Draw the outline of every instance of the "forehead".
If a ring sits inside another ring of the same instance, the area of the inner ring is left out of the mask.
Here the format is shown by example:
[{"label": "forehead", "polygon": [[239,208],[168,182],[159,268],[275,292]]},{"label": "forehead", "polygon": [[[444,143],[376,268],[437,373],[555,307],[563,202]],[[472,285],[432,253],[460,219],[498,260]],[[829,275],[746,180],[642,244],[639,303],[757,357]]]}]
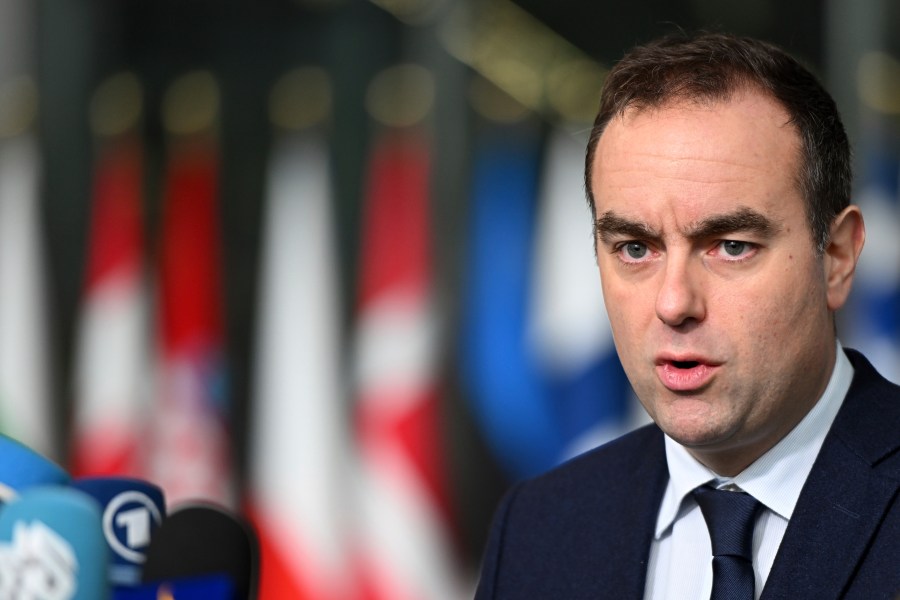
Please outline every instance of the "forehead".
[{"label": "forehead", "polygon": [[750,198],[773,201],[790,196],[801,202],[798,185],[800,138],[787,113],[777,102],[761,92],[748,90],[737,93],[727,100],[702,103],[679,101],[656,108],[630,109],[610,122],[598,141],[590,183],[599,215],[605,205],[618,199],[631,203],[640,199],[666,199],[694,203],[710,198],[747,202]]}]

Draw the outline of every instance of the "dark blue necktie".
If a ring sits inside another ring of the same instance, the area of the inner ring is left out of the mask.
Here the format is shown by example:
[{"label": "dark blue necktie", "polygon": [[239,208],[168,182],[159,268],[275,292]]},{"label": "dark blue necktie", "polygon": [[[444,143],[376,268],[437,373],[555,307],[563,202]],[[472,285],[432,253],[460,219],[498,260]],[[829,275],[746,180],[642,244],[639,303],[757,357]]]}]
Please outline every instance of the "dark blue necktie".
[{"label": "dark blue necktie", "polygon": [[700,507],[707,524],[712,545],[713,563],[713,576],[711,600],[754,600],[755,580],[752,563],[752,548],[753,532],[756,515],[762,506],[755,498],[744,492],[719,490],[704,486],[693,491],[693,495]]}]

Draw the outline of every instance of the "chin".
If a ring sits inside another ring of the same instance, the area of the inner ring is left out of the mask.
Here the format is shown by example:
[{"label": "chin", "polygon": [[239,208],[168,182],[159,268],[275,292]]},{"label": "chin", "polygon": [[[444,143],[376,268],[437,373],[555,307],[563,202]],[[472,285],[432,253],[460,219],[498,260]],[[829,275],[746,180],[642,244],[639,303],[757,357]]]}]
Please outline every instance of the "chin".
[{"label": "chin", "polygon": [[683,446],[690,448],[706,448],[721,444],[731,437],[733,432],[729,427],[713,424],[707,415],[705,418],[680,418],[671,419],[664,423],[658,422],[661,429],[671,438]]}]

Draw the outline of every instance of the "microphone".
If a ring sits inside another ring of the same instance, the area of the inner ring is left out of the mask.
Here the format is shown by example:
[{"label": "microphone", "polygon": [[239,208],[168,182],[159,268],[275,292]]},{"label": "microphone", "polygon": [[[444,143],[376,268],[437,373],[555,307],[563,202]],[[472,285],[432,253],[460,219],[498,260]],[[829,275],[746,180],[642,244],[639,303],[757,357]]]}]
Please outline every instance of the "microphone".
[{"label": "microphone", "polygon": [[246,521],[215,505],[203,503],[181,506],[166,518],[153,537],[147,550],[142,579],[144,583],[178,582],[192,578],[225,574],[234,584],[235,598],[254,600],[257,595],[259,572],[259,545],[254,531]]},{"label": "microphone", "polygon": [[0,435],[0,503],[5,503],[15,498],[18,493],[33,486],[40,485],[66,485],[71,479],[68,473],[60,466],[18,441],[5,435]]},{"label": "microphone", "polygon": [[145,584],[133,587],[114,588],[112,600],[158,600],[163,599],[186,600],[238,600],[240,596],[237,595],[233,581],[226,575],[210,575],[200,577],[184,578],[153,584]]},{"label": "microphone", "polygon": [[110,551],[110,560],[108,572],[108,583],[113,586],[133,586],[141,583],[141,572],[146,558],[145,553],[154,534],[165,518],[166,511],[163,491],[159,486],[143,480],[125,477],[90,477],[74,479],[70,486],[87,494],[99,503],[101,509],[102,531]]},{"label": "microphone", "polygon": [[0,511],[0,598],[59,600],[105,600],[110,592],[106,578],[108,549],[101,531],[101,518],[98,504],[84,493],[70,488],[42,486],[24,491]]}]

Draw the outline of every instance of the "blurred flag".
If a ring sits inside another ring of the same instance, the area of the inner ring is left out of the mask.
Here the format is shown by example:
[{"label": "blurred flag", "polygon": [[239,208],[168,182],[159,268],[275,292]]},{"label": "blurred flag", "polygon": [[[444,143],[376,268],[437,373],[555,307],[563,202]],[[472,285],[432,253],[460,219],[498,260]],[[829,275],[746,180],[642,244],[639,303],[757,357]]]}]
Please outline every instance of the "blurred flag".
[{"label": "blurred flag", "polygon": [[95,167],[85,286],[77,333],[72,471],[77,475],[109,476],[118,474],[137,475],[141,472],[139,445],[143,439],[144,393],[146,389],[147,343],[147,311],[144,281],[142,211],[142,151],[138,140],[130,135],[102,140]]},{"label": "blurred flag", "polygon": [[477,140],[474,159],[468,248],[467,277],[459,358],[464,382],[476,417],[485,433],[488,444],[502,467],[513,477],[524,477],[544,470],[555,464],[564,446],[556,414],[546,400],[548,391],[529,345],[528,330],[537,201],[537,182],[540,154],[540,138],[534,124],[525,122],[512,125],[493,125]]},{"label": "blurred flag", "polygon": [[499,462],[513,478],[527,477],[546,470],[570,457],[624,432],[630,424],[630,389],[614,349],[593,254],[591,216],[585,204],[583,186],[583,145],[562,130],[552,134],[542,166],[540,140],[526,123],[498,127],[477,144],[474,166],[468,288],[466,292],[461,364],[474,411]]},{"label": "blurred flag", "polygon": [[442,448],[436,374],[436,322],[432,296],[428,202],[430,155],[425,137],[411,129],[391,131],[376,141],[370,164],[364,219],[355,353],[357,373],[356,427],[361,466],[359,495],[361,526],[358,539],[365,598],[390,600],[459,598],[451,540],[449,500]]},{"label": "blurred flag", "polygon": [[848,307],[843,316],[850,326],[842,337],[845,344],[863,351],[884,376],[896,382],[900,382],[900,234],[900,133],[897,126],[883,121],[877,130],[865,130],[859,153],[863,161],[863,172],[857,185],[859,190],[857,200],[862,208],[867,229],[866,244],[860,260],[858,274]]},{"label": "blurred flag", "polygon": [[345,546],[347,533],[342,526],[342,517],[347,516],[347,490],[340,486],[346,475],[348,439],[340,377],[341,361],[337,278],[338,262],[332,234],[332,198],[327,147],[314,133],[286,135],[275,147],[269,168],[267,205],[265,215],[253,408],[248,509],[259,534],[262,552],[259,600],[302,599],[323,600],[349,598]]},{"label": "blurred flag", "polygon": [[631,389],[617,355],[604,305],[599,274],[594,254],[592,216],[585,200],[583,179],[586,139],[579,139],[563,129],[556,129],[550,137],[543,166],[532,283],[529,341],[543,375],[549,383],[547,402],[552,406],[563,442],[561,453],[554,459],[561,461],[621,435],[631,424]]},{"label": "blurred flag", "polygon": [[171,145],[164,185],[157,314],[159,365],[156,406],[153,411],[149,478],[164,489],[168,502],[173,504],[191,498],[203,498],[231,506],[234,500],[224,357],[221,263],[217,198],[217,155],[214,145],[204,136],[177,137]]},{"label": "blurred flag", "polygon": [[40,170],[37,142],[31,134],[24,134],[0,139],[0,404],[0,431],[45,455],[55,457],[54,428],[50,410],[50,378],[47,316],[44,279],[46,275],[44,252],[40,232],[38,181]]},{"label": "blurred flag", "polygon": [[895,33],[900,5],[895,2],[854,2],[850,0],[830,0],[824,12],[827,36],[825,41],[827,86],[834,94],[848,129],[852,144],[854,177],[851,201],[861,207],[866,228],[865,244],[856,271],[852,291],[845,306],[837,314],[840,337],[843,345],[861,350],[879,371],[890,380],[900,383],[900,118],[900,87],[900,52]]}]

